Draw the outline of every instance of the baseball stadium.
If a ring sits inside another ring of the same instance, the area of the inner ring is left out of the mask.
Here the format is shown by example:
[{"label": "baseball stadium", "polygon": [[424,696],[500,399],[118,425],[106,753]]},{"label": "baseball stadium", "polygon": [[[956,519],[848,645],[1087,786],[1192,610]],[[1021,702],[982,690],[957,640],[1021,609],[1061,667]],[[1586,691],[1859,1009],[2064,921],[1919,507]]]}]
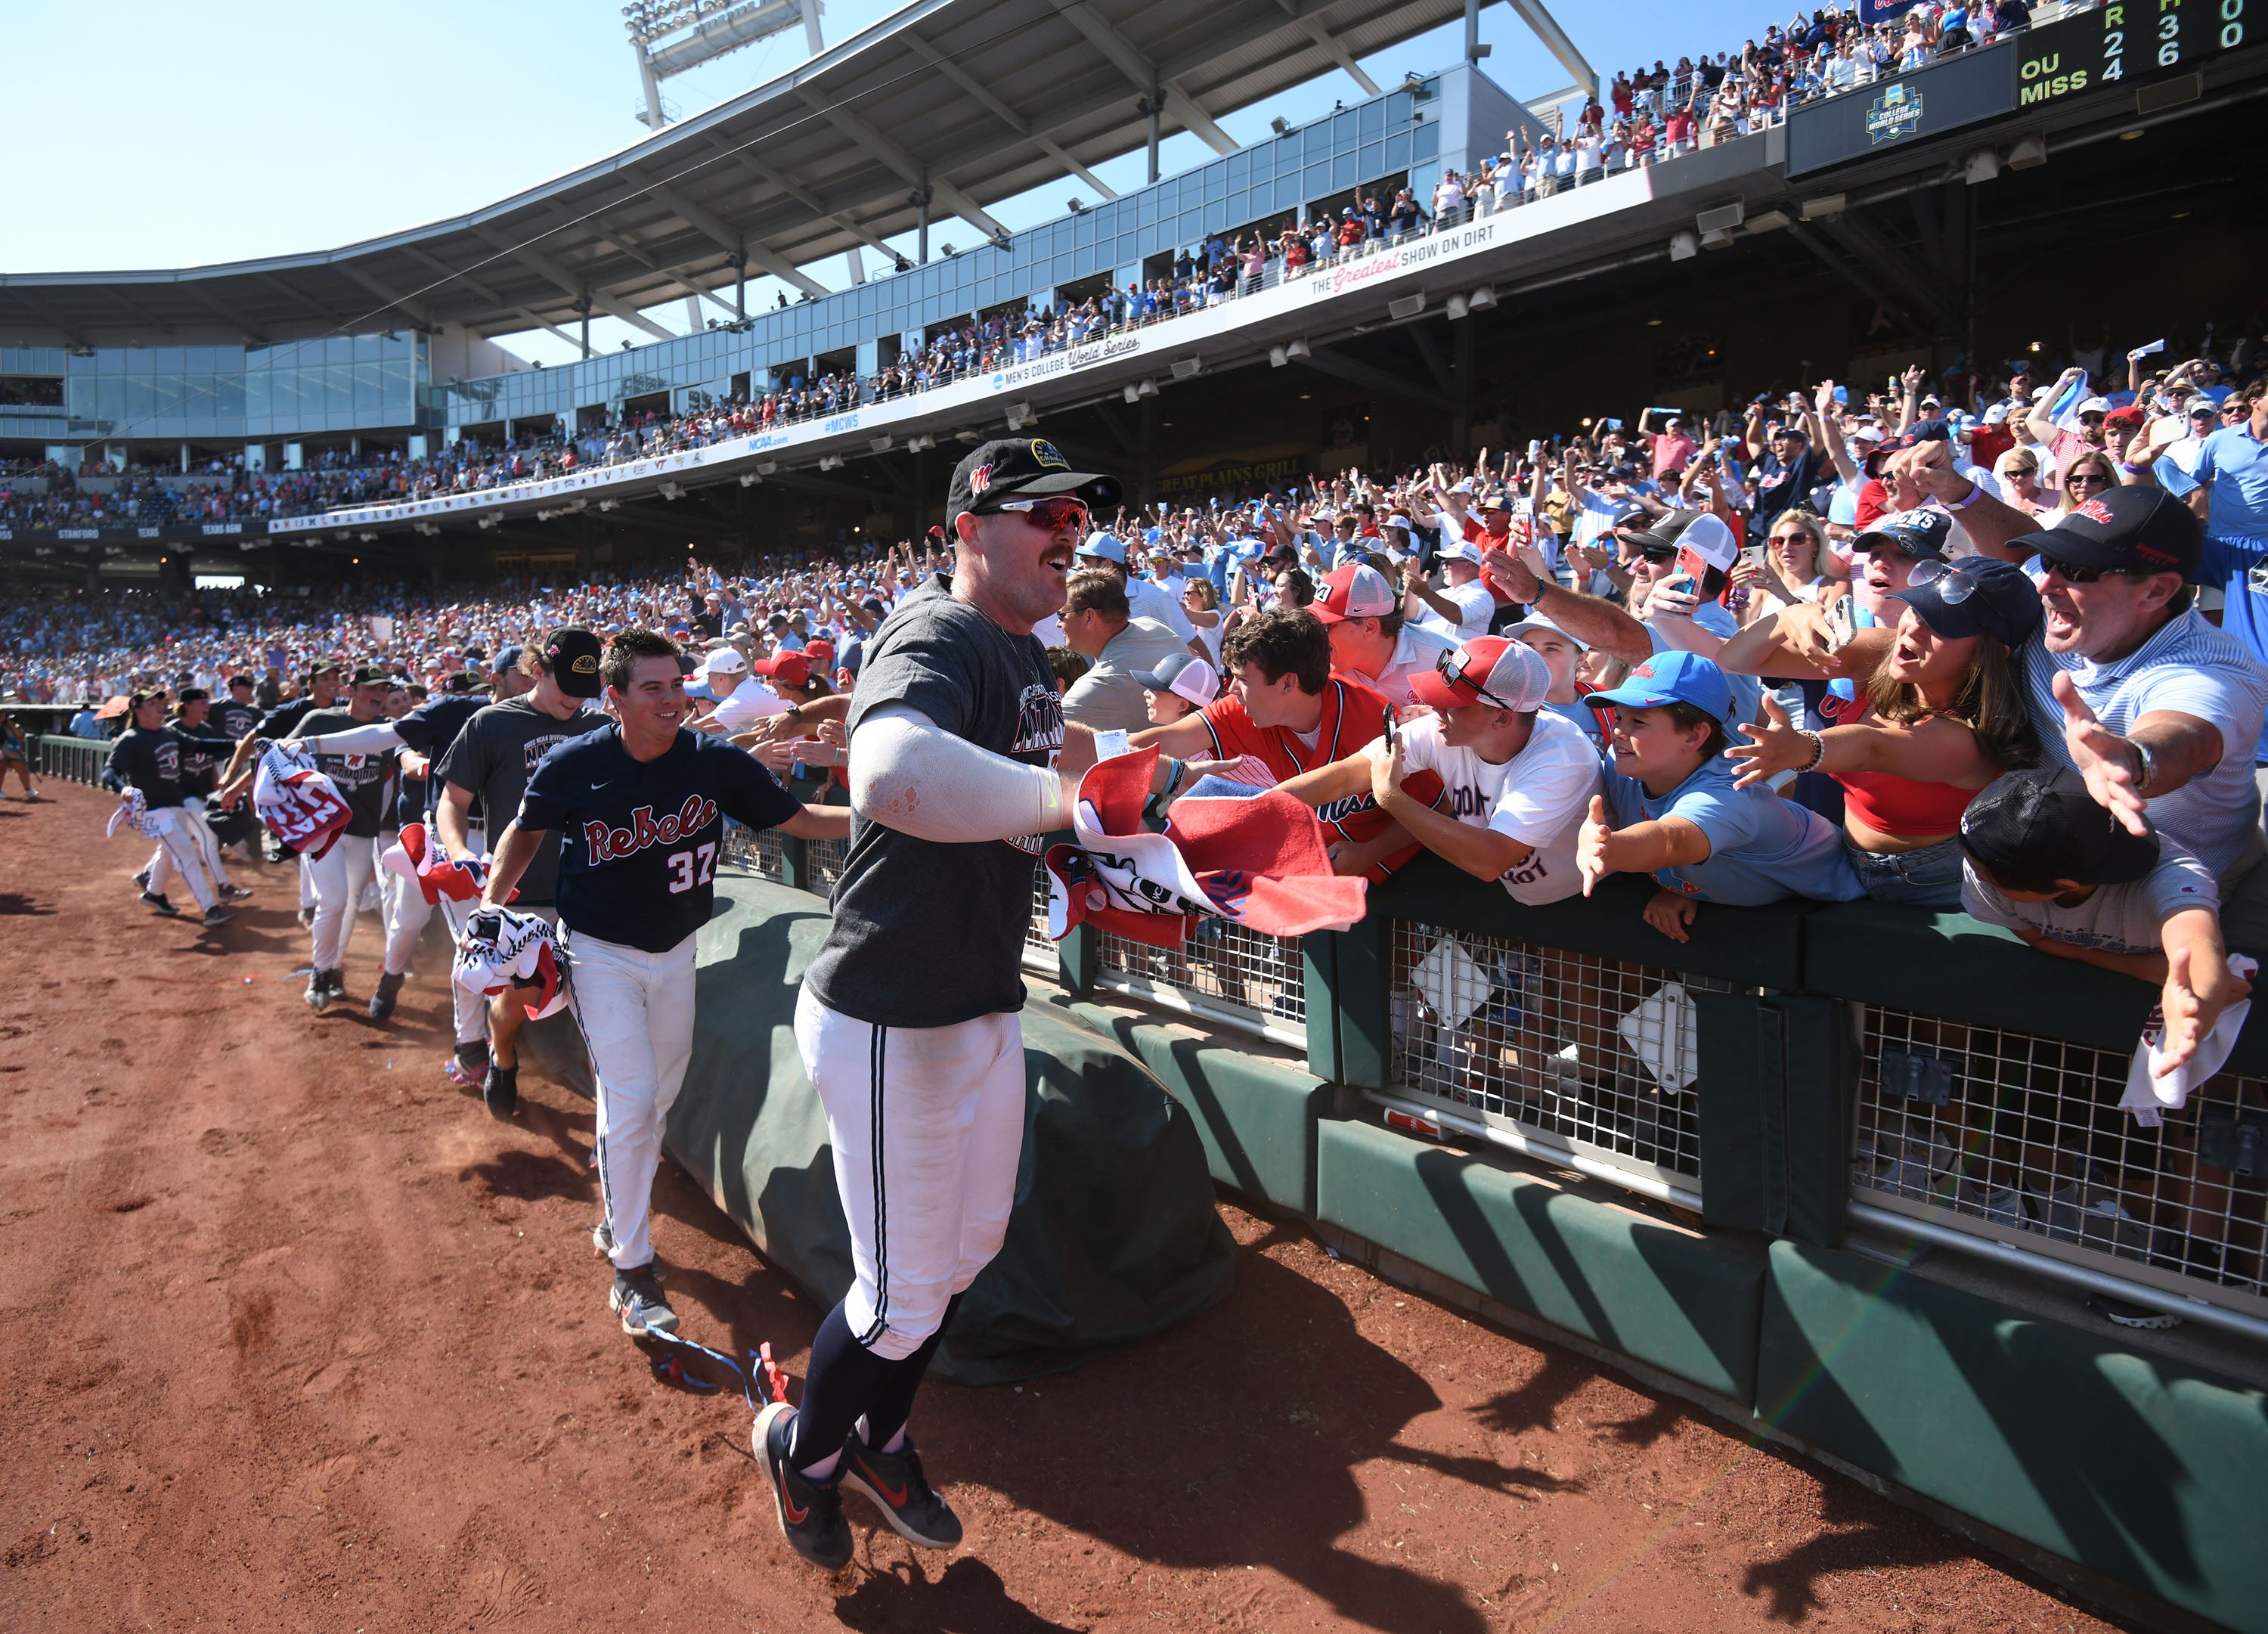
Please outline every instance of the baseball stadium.
[{"label": "baseball stadium", "polygon": [[[2252,137],[2268,79],[2246,0],[1856,0],[1815,8],[1351,0],[637,0],[467,23],[473,40],[541,29],[519,97],[574,103],[597,52],[644,131],[622,146],[580,113],[521,131],[477,105],[475,55],[416,70],[462,104],[443,179],[402,171],[349,243],[242,210],[245,128],[169,86],[185,173],[204,165],[229,260],[55,271],[144,185],[84,155],[0,251],[0,1164],[9,1200],[0,1504],[9,1628],[1043,1630],[2260,1630],[2268,1611],[2268,1033],[2248,1025],[2268,923],[2268,292]],[[301,139],[428,141],[424,100],[350,129],[346,86]],[[75,48],[44,95],[105,101],[128,70]],[[302,95],[342,63],[313,21]]]}]

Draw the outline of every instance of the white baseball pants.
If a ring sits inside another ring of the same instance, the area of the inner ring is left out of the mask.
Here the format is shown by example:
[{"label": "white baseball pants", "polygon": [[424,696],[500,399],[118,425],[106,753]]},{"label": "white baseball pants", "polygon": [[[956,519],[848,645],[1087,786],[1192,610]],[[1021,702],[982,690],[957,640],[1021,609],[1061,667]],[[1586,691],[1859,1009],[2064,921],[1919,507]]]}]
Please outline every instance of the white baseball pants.
[{"label": "white baseball pants", "polygon": [[312,930],[313,968],[318,970],[340,970],[352,936],[361,891],[371,881],[375,861],[375,838],[340,834],[322,857],[306,862],[306,872],[314,887],[315,911]]},{"label": "white baseball pants", "polygon": [[607,1221],[615,1247],[610,1259],[616,1269],[637,1269],[652,1261],[649,1206],[667,1115],[681,1090],[691,1052],[695,1016],[696,937],[689,935],[668,951],[656,953],[574,933],[570,928],[562,937],[570,954],[569,1006],[582,1033],[591,1061],[597,1107],[596,1157]]},{"label": "white baseball pants", "polygon": [[316,900],[312,864],[303,852],[298,856],[299,899],[298,905],[302,909],[310,909],[316,906]]},{"label": "white baseball pants", "polygon": [[799,998],[794,1027],[800,1055],[827,1115],[838,1189],[852,1237],[854,1282],[843,1308],[853,1336],[877,1358],[902,1360],[939,1329],[950,1299],[968,1288],[1004,1243],[1020,1156],[1025,1120],[1026,1078],[1019,1017],[1005,1012],[937,1028],[882,1028],[830,1010],[805,988]]},{"label": "white baseball pants", "polygon": [[[202,797],[185,797],[176,822],[179,833],[193,845],[204,867],[206,880],[216,894],[229,884],[217,835],[204,819],[205,804]],[[149,865],[151,892],[154,894],[166,894],[176,870],[166,843],[161,841],[154,851]],[[193,895],[196,894],[194,882],[190,887]],[[185,880],[194,876],[184,874]]]},{"label": "white baseball pants", "polygon": [[219,901],[214,872],[209,868],[191,827],[203,828],[202,821],[180,810],[174,810],[167,821],[164,813],[158,815],[165,822],[151,864],[149,889],[152,894],[165,895],[175,874],[184,881],[199,910],[210,910]]}]

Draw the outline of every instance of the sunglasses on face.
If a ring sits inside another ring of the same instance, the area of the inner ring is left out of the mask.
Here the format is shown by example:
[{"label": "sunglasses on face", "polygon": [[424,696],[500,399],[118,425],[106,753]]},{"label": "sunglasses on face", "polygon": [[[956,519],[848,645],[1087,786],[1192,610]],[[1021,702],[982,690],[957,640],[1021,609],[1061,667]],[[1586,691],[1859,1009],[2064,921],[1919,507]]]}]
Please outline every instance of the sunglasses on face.
[{"label": "sunglasses on face", "polygon": [[2073,585],[2093,585],[2107,575],[2126,575],[2131,570],[2110,566],[2078,566],[2043,556],[2040,563],[2043,570],[2055,575]]},{"label": "sunglasses on face", "polygon": [[1089,520],[1089,511],[1085,502],[1064,495],[1041,498],[1009,499],[990,508],[990,512],[1013,512],[1024,514],[1034,525],[1050,534],[1073,525],[1086,532]]},{"label": "sunglasses on face", "polygon": [[2098,473],[2090,472],[2074,472],[2065,477],[2064,485],[2067,488],[2073,488],[2086,484],[2106,487],[2110,485],[2110,478]]},{"label": "sunglasses on face", "polygon": [[1468,656],[1462,652],[1454,650],[1441,653],[1437,662],[1437,672],[1452,685],[1469,688],[1478,700],[1500,710],[1513,710],[1515,706],[1491,694],[1478,679],[1469,674]]}]

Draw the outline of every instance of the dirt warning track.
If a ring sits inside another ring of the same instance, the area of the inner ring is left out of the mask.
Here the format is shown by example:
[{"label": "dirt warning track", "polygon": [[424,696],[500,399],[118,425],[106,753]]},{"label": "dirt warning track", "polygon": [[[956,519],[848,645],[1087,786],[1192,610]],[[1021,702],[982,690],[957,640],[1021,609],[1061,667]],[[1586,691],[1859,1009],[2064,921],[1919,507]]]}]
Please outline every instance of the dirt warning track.
[{"label": "dirt warning track", "polygon": [[[2110,1626],[1857,1485],[1780,1456],[1565,1352],[1496,1331],[1329,1257],[1307,1233],[1222,1206],[1241,1245],[1238,1288],[1225,1306],[1143,1349],[1018,1389],[926,1385],[915,1424],[929,1467],[968,1526],[955,1555],[916,1556],[850,1500],[859,1556],[832,1579],[796,1562],[779,1538],[736,1395],[692,1396],[660,1384],[609,1315],[587,1234],[596,1213],[589,1104],[528,1071],[518,1119],[501,1124],[440,1075],[448,1024],[441,942],[429,939],[392,1025],[362,1018],[380,947],[374,918],[361,920],[346,969],[352,1002],[315,1018],[299,999],[307,949],[289,872],[240,870],[260,893],[234,924],[213,931],[153,917],[133,900],[139,842],[102,840],[105,797],[50,781],[51,805],[0,805],[0,1586],[9,1629],[619,1629],[946,1630],[1361,1629],[1446,1634],[1495,1630],[2094,1630]],[[657,1237],[687,1336],[736,1353],[768,1338],[796,1373],[819,1315],[674,1167],[656,1185]]]}]

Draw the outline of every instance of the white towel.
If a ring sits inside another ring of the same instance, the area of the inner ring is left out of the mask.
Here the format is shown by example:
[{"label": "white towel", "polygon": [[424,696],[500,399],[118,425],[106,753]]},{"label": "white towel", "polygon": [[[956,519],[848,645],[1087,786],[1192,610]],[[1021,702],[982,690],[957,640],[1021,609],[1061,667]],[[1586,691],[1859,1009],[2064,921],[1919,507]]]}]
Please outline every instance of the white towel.
[{"label": "white towel", "polygon": [[[2227,1061],[2249,1015],[2251,1000],[2249,997],[2228,1006],[2188,1061],[2170,1069],[2165,1064],[2166,1027],[2161,1005],[2153,1008],[2132,1064],[2121,1108],[2131,1111],[2140,1127],[2159,1128],[2164,1110],[2181,1110],[2193,1087],[2211,1078]],[[2228,954],[2228,970],[2249,983],[2257,972],[2257,962],[2242,953]]]}]

